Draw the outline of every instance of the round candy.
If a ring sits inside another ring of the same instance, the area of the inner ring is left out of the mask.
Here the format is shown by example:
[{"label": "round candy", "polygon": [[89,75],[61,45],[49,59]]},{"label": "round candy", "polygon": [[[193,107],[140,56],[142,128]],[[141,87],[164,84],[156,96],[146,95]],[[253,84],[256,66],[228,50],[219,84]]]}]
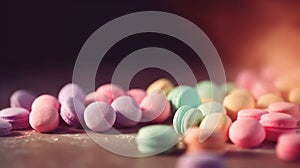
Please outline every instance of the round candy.
[{"label": "round candy", "polygon": [[10,100],[10,106],[13,107],[21,107],[26,109],[30,111],[31,110],[31,106],[33,102],[36,97],[36,95],[35,95],[29,91],[25,90],[18,90],[16,91],[11,95]]},{"label": "round candy", "polygon": [[56,108],[54,109],[59,110],[60,108],[60,104],[58,100],[53,96],[51,95],[46,94],[42,95],[36,98],[32,104],[31,110],[32,109],[33,109],[40,106],[48,106],[52,108]]},{"label": "round candy", "polygon": [[165,121],[170,115],[171,113],[171,109],[170,104],[166,97],[161,93],[159,93],[153,92],[148,95],[141,101],[140,106],[140,107],[142,111],[142,121],[145,122],[151,121],[156,123]]},{"label": "round candy", "polygon": [[11,134],[12,125],[7,121],[0,119],[0,136],[6,136]]},{"label": "round candy", "polygon": [[221,90],[218,85],[211,81],[205,80],[200,82],[199,82],[196,87],[199,95],[200,95],[201,99],[201,102],[204,103],[208,102],[213,101],[221,102],[225,93],[225,89],[222,94]]},{"label": "round candy", "polygon": [[268,111],[261,109],[243,109],[245,110],[241,110],[238,112],[238,116],[237,119],[246,118],[253,118],[259,121],[262,115],[269,113],[268,112]]},{"label": "round candy", "polygon": [[170,91],[167,97],[168,99],[171,103],[174,108],[174,110],[176,110],[180,107],[184,105],[187,105],[191,107],[196,108],[201,104],[201,99],[198,94],[196,89],[192,87],[186,86],[179,86]]},{"label": "round candy", "polygon": [[202,113],[204,117],[205,116],[212,113],[222,113],[226,114],[226,110],[223,104],[216,102],[212,101],[212,102],[205,103],[200,105],[198,108]]},{"label": "round candy", "polygon": [[128,96],[121,96],[114,100],[111,105],[116,112],[116,126],[123,127],[131,127],[137,125],[141,120],[142,116],[142,112],[139,106],[136,101],[132,98]]},{"label": "round candy", "polygon": [[278,103],[273,103],[269,105],[268,109],[270,113],[284,113],[292,115],[296,117],[296,118],[300,117],[299,106],[291,103],[285,102],[276,102]]},{"label": "round candy", "polygon": [[84,103],[86,106],[92,103],[97,101],[102,102],[104,102],[110,104],[110,100],[109,99],[106,95],[102,94],[96,94],[96,92],[92,92],[88,94],[85,98],[85,103]]},{"label": "round candy", "polygon": [[190,108],[189,106],[183,105],[185,106],[181,106],[176,112],[173,119],[173,125],[175,132],[179,134],[180,135],[184,135],[186,131],[190,128],[194,126],[198,126],[200,123],[203,117],[201,111],[195,108]]},{"label": "round candy", "polygon": [[276,146],[276,153],[278,158],[283,160],[290,161],[296,161],[300,159],[300,134],[298,133],[288,133],[290,134],[285,134],[280,136],[278,140],[278,142]]},{"label": "round candy", "polygon": [[206,152],[202,152],[204,153],[187,154],[183,156],[180,157],[177,163],[176,168],[225,168],[225,164],[224,159],[222,159],[219,155],[212,153]]},{"label": "round candy", "polygon": [[257,108],[265,109],[268,108],[269,105],[276,102],[283,102],[284,100],[278,95],[277,94],[269,93],[270,94],[266,94],[260,97],[257,101]]},{"label": "round candy", "polygon": [[238,146],[244,148],[249,148],[259,146],[264,140],[266,136],[266,133],[264,129],[256,119],[250,118],[241,118],[243,119],[236,120],[231,126],[229,130],[229,137],[232,142]]},{"label": "round candy", "polygon": [[6,120],[8,122],[12,125],[12,129],[25,129],[30,127],[29,122],[29,112],[27,109],[19,107],[9,107],[11,108],[6,108],[0,111],[0,119]]},{"label": "round candy", "polygon": [[232,89],[229,93],[230,94],[239,94],[247,96],[252,97],[252,95],[250,91],[244,88],[236,88]]},{"label": "round candy", "polygon": [[146,91],[148,95],[149,94],[153,92],[161,92],[166,95],[171,91],[174,87],[173,83],[168,79],[164,78],[160,78],[162,79],[159,79],[155,81],[151,84],[148,87]]},{"label": "round candy", "polygon": [[223,91],[225,91],[225,95],[224,96],[228,94],[234,89],[236,88],[236,85],[235,84],[231,82],[226,82],[228,83],[225,83],[220,86],[220,90]]},{"label": "round candy", "polygon": [[105,131],[111,128],[115,122],[116,120],[116,114],[113,108],[108,104],[104,102],[94,102],[87,106],[87,107],[84,112],[84,120],[86,124],[87,127],[93,131],[100,132]]},{"label": "round candy", "polygon": [[245,88],[250,90],[253,84],[257,79],[258,78],[255,72],[251,70],[244,70],[240,72],[239,73],[236,78],[235,84],[239,87]]},{"label": "round candy", "polygon": [[141,153],[148,155],[152,155],[160,153],[167,151],[178,143],[178,139],[177,135],[171,126],[165,125],[150,125],[152,126],[147,126],[140,129],[139,130],[136,137],[136,141],[138,149]]},{"label": "round candy", "polygon": [[62,103],[68,99],[69,98],[73,98],[71,97],[75,98],[83,103],[85,102],[86,93],[80,88],[80,86],[74,83],[69,83],[64,86],[63,86],[58,95],[58,99],[60,103]]},{"label": "round candy", "polygon": [[251,92],[255,99],[257,100],[262,96],[266,94],[271,93],[279,95],[279,93],[275,87],[274,87],[272,83],[268,83],[268,82],[261,80],[259,80],[253,83],[251,88]]},{"label": "round candy", "polygon": [[80,101],[75,98],[70,97],[62,103],[60,110],[60,113],[61,117],[68,125],[76,127],[81,127],[81,123],[83,123],[83,115],[85,108],[81,101]]},{"label": "round candy", "polygon": [[285,129],[289,129],[296,128],[297,126],[297,122],[298,120],[293,116],[288,114],[282,113],[270,113],[262,115],[260,122],[264,127],[280,128]]},{"label": "round candy", "polygon": [[102,94],[105,95],[108,99],[109,104],[110,104],[117,98],[121,96],[125,96],[126,94],[124,90],[120,87],[118,85],[112,84],[104,84],[106,85],[101,85],[96,91],[96,98],[99,97],[104,97],[100,95]]},{"label": "round candy", "polygon": [[[275,83],[275,87],[281,92],[282,97],[286,100],[288,100],[288,97],[291,90],[298,87],[299,85],[300,84],[296,82],[288,77],[284,76],[283,77],[279,77],[281,78],[276,79]],[[291,82],[292,81],[294,82]]]},{"label": "round candy", "polygon": [[36,130],[38,132],[49,132],[53,131],[58,128],[59,122],[59,114],[56,108],[54,107],[46,106],[42,104],[37,104],[30,114],[29,118],[29,122],[32,128]]},{"label": "round candy", "polygon": [[142,89],[129,89],[131,90],[127,91],[128,96],[129,96],[135,99],[138,104],[140,104],[143,99],[147,96],[147,93]]},{"label": "round candy", "polygon": [[299,87],[292,89],[289,93],[288,97],[288,101],[297,105],[300,106],[300,87]]}]

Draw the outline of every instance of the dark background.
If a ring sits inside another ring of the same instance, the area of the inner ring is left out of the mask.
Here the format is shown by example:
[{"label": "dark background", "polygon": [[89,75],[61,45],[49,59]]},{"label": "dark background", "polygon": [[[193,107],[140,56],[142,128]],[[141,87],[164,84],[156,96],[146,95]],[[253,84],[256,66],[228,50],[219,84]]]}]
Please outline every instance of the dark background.
[{"label": "dark background", "polygon": [[[105,23],[120,16],[134,12],[149,10],[155,10],[173,13],[185,17],[199,26],[208,36],[215,46],[221,57],[229,80],[233,79],[238,70],[245,68],[260,68],[271,59],[278,59],[270,51],[283,45],[290,46],[297,46],[288,50],[293,52],[295,48],[299,48],[299,33],[292,34],[272,40],[271,34],[290,34],[286,32],[300,32],[300,1],[295,1],[241,1],[233,1],[227,2],[206,0],[199,2],[176,2],[169,0],[162,0],[142,1],[138,0],[128,1],[110,1],[66,1],[62,2],[46,1],[6,1],[1,6],[1,38],[2,44],[0,56],[0,102],[1,107],[8,105],[9,96],[15,89],[22,88],[32,90],[38,94],[45,93],[57,94],[62,85],[71,81],[73,67],[80,48],[91,34]],[[114,68],[123,57],[135,50],[151,46],[163,47],[172,51],[179,55],[190,65],[198,80],[207,79],[207,73],[201,61],[189,47],[173,38],[155,34],[142,34],[125,38],[118,43],[107,53],[99,71],[96,82],[96,86],[110,81]],[[157,69],[147,69],[136,74],[130,86],[144,88],[152,81],[160,77],[167,77],[175,81],[168,73]],[[297,37],[291,45],[286,41],[291,41],[289,37]],[[264,47],[270,41],[278,42]],[[280,33],[276,30],[287,30]],[[297,53],[295,57],[300,58]]]}]

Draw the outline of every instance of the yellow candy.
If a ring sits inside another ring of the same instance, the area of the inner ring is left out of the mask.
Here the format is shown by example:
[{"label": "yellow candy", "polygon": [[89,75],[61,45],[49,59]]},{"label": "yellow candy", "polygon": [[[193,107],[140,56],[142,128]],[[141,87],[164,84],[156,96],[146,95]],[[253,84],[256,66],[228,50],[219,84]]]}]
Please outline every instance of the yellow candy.
[{"label": "yellow candy", "polygon": [[300,87],[296,88],[295,88],[291,90],[288,97],[288,101],[297,105],[300,106]]},{"label": "yellow candy", "polygon": [[264,95],[259,98],[257,102],[257,108],[265,109],[268,108],[269,105],[276,102],[282,102],[284,101],[280,96],[275,94],[270,93],[265,95]]},{"label": "yellow candy", "polygon": [[148,86],[147,91],[146,89],[147,94],[149,94],[153,92],[161,92],[165,94],[165,95],[169,94],[167,93],[174,88],[174,86],[170,80],[163,78],[160,79],[153,82],[153,83]]},{"label": "yellow candy", "polygon": [[235,93],[245,95],[252,97],[252,95],[249,90],[248,90],[244,88],[236,88],[232,89],[229,93],[230,94],[237,94]]}]

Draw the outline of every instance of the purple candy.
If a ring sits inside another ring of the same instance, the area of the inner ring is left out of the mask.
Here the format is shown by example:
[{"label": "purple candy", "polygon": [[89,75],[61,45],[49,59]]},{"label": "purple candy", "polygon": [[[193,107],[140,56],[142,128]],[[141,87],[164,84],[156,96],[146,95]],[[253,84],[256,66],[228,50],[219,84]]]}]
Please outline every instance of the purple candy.
[{"label": "purple candy", "polygon": [[0,136],[5,136],[11,134],[12,125],[8,122],[4,120],[1,120],[0,118]]},{"label": "purple candy", "polygon": [[22,107],[30,111],[31,110],[31,106],[33,102],[36,97],[36,95],[35,95],[29,91],[25,90],[18,90],[16,91],[11,95],[10,100],[10,106],[13,107]]},{"label": "purple candy", "polygon": [[225,164],[223,159],[218,155],[211,153],[198,153],[196,154],[187,154],[179,158],[176,168],[225,168]]},{"label": "purple candy", "polygon": [[29,112],[27,109],[19,107],[9,107],[11,108],[6,108],[0,111],[0,118],[8,122],[12,125],[12,129],[23,129],[28,128],[30,127],[29,122]]},{"label": "purple candy", "polygon": [[113,108],[108,104],[104,102],[94,102],[90,104],[89,104],[85,110],[84,113],[84,120],[87,127],[93,131],[100,132],[106,131],[107,130],[111,128],[114,124],[116,120],[116,114]]},{"label": "purple candy", "polygon": [[72,83],[68,83],[70,84],[66,84],[60,91],[58,95],[58,99],[61,104],[63,104],[68,98],[72,98],[72,97],[77,99],[81,102],[84,103],[85,101],[86,94],[79,86],[79,85]]},{"label": "purple candy", "polygon": [[132,98],[128,96],[121,96],[114,100],[111,105],[114,109],[115,110],[117,115],[116,122],[116,126],[121,127],[131,127],[137,125],[140,121],[142,116],[142,112],[139,106],[136,101]]},{"label": "purple candy", "polygon": [[83,123],[83,115],[85,108],[85,107],[82,102],[81,102],[75,98],[69,98],[61,104],[60,114],[62,118],[68,125],[76,127],[81,127],[81,123]]}]

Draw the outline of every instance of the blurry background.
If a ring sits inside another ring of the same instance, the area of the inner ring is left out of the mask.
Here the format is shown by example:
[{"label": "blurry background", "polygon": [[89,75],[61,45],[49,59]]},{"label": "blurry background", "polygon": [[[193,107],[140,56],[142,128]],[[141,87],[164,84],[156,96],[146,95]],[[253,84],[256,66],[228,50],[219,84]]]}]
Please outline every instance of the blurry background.
[{"label": "blurry background", "polygon": [[[38,1],[14,1],[4,2],[1,6],[1,39],[2,43],[0,54],[0,108],[7,106],[10,93],[19,88],[29,89],[37,93],[50,93],[56,95],[62,86],[71,80],[73,67],[81,47],[89,36],[105,23],[120,16],[134,12],[148,10],[156,10],[170,12],[186,18],[198,25],[208,36],[214,44],[222,59],[228,80],[232,80],[239,70],[245,68],[251,68],[258,69],[265,66],[272,66],[278,69],[284,69],[300,65],[300,1],[294,0],[286,1],[282,0],[252,1],[232,1],[228,2],[203,0],[199,2],[187,3],[183,1],[179,2],[168,0],[160,0],[144,1],[135,0],[131,1],[72,1],[68,2]],[[120,60],[133,51],[142,48],[152,46],[163,47],[172,51],[181,56],[190,65],[198,80],[207,79],[207,73],[202,63],[188,46],[173,38],[156,34],[140,34],[123,39],[112,48],[106,55],[100,67],[95,86],[109,82],[114,69]],[[157,69],[147,69],[136,74],[132,82],[132,87],[139,87],[144,88],[152,81],[160,77],[168,77],[174,80],[168,73]]]}]

